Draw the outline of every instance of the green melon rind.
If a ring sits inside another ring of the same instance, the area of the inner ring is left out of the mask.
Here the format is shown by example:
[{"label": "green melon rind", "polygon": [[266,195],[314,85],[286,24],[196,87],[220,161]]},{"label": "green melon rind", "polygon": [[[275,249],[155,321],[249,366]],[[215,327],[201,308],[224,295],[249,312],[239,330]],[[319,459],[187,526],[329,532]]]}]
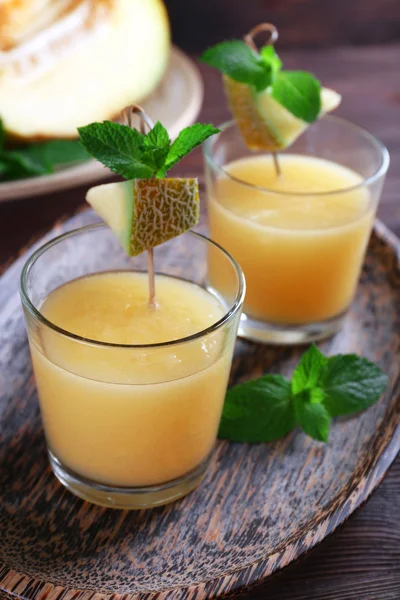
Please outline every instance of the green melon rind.
[{"label": "green melon rind", "polygon": [[198,183],[197,179],[189,178],[154,178],[152,179],[136,179],[134,186],[134,199],[132,225],[130,244],[130,255],[137,255],[149,249],[157,246],[183,233],[196,225],[199,221],[200,209]]}]

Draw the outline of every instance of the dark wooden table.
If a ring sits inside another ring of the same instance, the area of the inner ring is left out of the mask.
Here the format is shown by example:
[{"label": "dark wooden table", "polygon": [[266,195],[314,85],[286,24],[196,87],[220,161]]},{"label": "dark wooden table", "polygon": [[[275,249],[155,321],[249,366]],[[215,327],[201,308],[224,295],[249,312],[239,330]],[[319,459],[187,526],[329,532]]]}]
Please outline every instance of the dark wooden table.
[{"label": "dark wooden table", "polygon": [[[383,483],[366,505],[350,518],[344,526],[296,565],[290,567],[263,585],[249,591],[248,598],[274,600],[400,600],[400,460],[399,456]],[[371,47],[339,48],[333,50],[291,51],[283,54],[286,68],[306,68],[313,71],[327,85],[341,92],[345,98],[337,113],[366,128],[386,144],[391,154],[391,165],[378,215],[400,236],[400,75],[399,71],[400,45]],[[76,188],[66,192],[40,197],[0,204],[0,266],[4,268],[31,241],[49,229],[55,221],[72,214],[83,205],[86,188]],[[205,101],[200,120],[217,124],[228,118],[219,76],[207,68],[202,68],[205,84]],[[202,176],[201,151],[196,151],[182,163],[180,173]]]}]

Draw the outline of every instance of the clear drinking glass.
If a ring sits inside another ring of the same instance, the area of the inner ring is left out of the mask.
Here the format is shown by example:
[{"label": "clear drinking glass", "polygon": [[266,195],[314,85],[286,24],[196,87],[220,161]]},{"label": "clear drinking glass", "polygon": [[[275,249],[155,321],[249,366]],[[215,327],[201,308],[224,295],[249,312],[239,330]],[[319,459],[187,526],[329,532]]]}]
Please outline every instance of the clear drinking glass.
[{"label": "clear drinking glass", "polygon": [[[286,152],[279,155],[284,178],[288,159],[294,161],[289,155],[300,155],[298,169],[314,169],[311,163],[315,158],[331,161],[338,174],[330,191],[297,191],[293,181],[289,191],[276,192],[256,184],[249,176],[244,180],[227,172],[226,166],[234,161],[253,159],[263,154],[248,151],[234,122],[225,123],[220,134],[209,139],[204,146],[210,237],[230,252],[242,267],[246,278],[247,292],[238,335],[260,342],[282,344],[302,343],[327,337],[339,330],[354,295],[389,161],[387,149],[368,132],[340,118],[327,116],[310,126]],[[224,269],[217,256],[210,253],[208,277],[211,285],[223,285]],[[354,171],[350,174],[357,182],[343,187],[343,179],[346,168]]]},{"label": "clear drinking glass", "polygon": [[124,345],[84,339],[49,322],[41,313],[43,302],[52,291],[75,279],[96,273],[118,271],[147,271],[146,254],[133,258],[126,256],[109,228],[100,224],[72,231],[44,245],[28,259],[21,276],[21,292],[41,412],[51,465],[56,476],[71,492],[88,501],[116,508],[142,508],[164,504],[185,495],[196,487],[203,477],[215,442],[226,389],[245,290],[244,278],[241,269],[228,253],[200,234],[189,232],[154,249],[155,271],[205,288],[206,256],[210,247],[217,254],[226,274],[223,290],[216,282],[213,290],[223,306],[223,317],[207,329],[183,339],[148,345]]}]

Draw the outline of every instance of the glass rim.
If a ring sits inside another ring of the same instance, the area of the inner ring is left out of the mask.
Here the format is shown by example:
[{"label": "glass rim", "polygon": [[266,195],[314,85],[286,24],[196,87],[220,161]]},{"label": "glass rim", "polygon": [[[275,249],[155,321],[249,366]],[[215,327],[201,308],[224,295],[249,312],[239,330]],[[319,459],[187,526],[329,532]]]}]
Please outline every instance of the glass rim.
[{"label": "glass rim", "polygon": [[95,346],[106,348],[147,349],[153,349],[183,344],[209,335],[219,329],[232,320],[241,308],[244,300],[246,288],[245,278],[242,269],[232,256],[216,242],[197,232],[190,230],[185,233],[215,247],[225,255],[232,265],[238,278],[237,292],[231,306],[220,319],[205,329],[185,337],[167,341],[147,344],[125,344],[96,340],[75,334],[51,322],[34,306],[27,292],[27,279],[32,268],[37,261],[46,251],[61,242],[76,235],[108,227],[105,223],[97,223],[77,228],[56,237],[37,248],[26,261],[23,267],[20,278],[20,293],[23,305],[36,320],[50,329],[70,339]]},{"label": "glass rim", "polygon": [[362,127],[355,124],[343,118],[331,115],[326,115],[319,121],[330,121],[346,127],[363,136],[374,146],[379,153],[381,158],[381,162],[375,172],[370,176],[363,178],[361,182],[350,186],[327,191],[313,192],[301,192],[276,190],[253,184],[240,179],[230,174],[225,168],[217,165],[213,157],[213,147],[224,133],[229,129],[233,127],[237,127],[235,120],[226,121],[217,127],[222,130],[220,133],[207,139],[203,146],[203,153],[206,161],[210,164],[211,168],[238,184],[247,188],[270,194],[286,197],[307,197],[311,196],[320,197],[325,197],[353,191],[372,184],[381,177],[385,175],[388,169],[390,161],[390,157],[389,152],[384,144],[377,138]]}]

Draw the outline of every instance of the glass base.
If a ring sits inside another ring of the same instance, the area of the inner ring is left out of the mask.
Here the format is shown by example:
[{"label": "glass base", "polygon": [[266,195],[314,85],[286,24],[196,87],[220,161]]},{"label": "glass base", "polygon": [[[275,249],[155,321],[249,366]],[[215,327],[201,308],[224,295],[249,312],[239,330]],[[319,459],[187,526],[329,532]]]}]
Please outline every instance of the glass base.
[{"label": "glass base", "polygon": [[305,344],[324,339],[329,337],[337,333],[343,327],[346,312],[341,314],[329,320],[301,325],[294,325],[274,324],[254,319],[242,313],[242,315],[239,327],[238,336],[248,340],[260,343],[274,345],[290,345]]},{"label": "glass base", "polygon": [[205,474],[209,461],[209,457],[193,470],[185,475],[172,481],[159,485],[135,488],[107,486],[82,477],[64,466],[49,450],[49,458],[52,469],[58,480],[71,492],[80,498],[89,502],[110,508],[138,510],[160,506],[170,503],[184,496],[199,486]]}]

